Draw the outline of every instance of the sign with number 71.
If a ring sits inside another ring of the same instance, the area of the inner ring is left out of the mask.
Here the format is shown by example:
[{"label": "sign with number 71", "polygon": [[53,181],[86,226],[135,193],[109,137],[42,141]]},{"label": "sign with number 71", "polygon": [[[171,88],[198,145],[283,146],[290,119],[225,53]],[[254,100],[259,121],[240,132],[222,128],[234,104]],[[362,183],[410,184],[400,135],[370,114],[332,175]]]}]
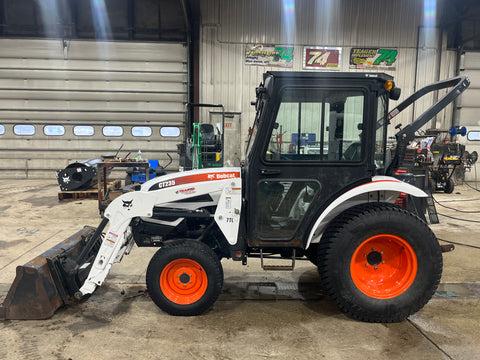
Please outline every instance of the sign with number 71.
[{"label": "sign with number 71", "polygon": [[336,70],[340,70],[341,52],[341,48],[327,47],[319,47],[305,46],[304,48],[303,69],[315,69]]}]

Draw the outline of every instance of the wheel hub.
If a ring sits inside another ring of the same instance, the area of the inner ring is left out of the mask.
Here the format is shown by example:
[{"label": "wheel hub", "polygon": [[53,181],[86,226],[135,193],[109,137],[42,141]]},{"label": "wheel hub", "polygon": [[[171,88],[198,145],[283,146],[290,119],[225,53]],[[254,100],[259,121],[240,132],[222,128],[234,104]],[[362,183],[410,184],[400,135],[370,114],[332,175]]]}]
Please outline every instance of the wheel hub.
[{"label": "wheel hub", "polygon": [[183,284],[187,284],[190,280],[190,275],[189,275],[184,272],[181,276],[180,274],[180,282],[185,283]]},{"label": "wheel hub", "polygon": [[381,263],[382,261],[382,256],[380,252],[376,251],[371,251],[367,256],[367,261],[369,265],[375,266]]}]

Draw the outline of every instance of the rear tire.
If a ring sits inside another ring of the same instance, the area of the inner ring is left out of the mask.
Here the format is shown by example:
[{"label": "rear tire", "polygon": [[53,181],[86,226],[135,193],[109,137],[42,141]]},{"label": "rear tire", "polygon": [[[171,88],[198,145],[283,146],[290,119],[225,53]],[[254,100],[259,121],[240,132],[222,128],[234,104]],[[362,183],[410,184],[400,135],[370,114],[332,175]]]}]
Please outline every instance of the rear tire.
[{"label": "rear tire", "polygon": [[318,257],[319,271],[323,287],[329,295],[346,314],[361,321],[386,323],[401,321],[422,308],[433,295],[440,281],[442,270],[442,253],[436,237],[426,224],[413,214],[395,205],[383,204],[363,204],[349,209],[333,220],[324,234],[319,246]]},{"label": "rear tire", "polygon": [[191,240],[180,240],[168,244],[159,249],[152,258],[147,269],[146,282],[148,291],[155,304],[164,311],[172,315],[185,316],[191,316],[201,314],[210,308],[216,300],[221,292],[223,284],[223,270],[217,255],[206,245],[200,242]]}]

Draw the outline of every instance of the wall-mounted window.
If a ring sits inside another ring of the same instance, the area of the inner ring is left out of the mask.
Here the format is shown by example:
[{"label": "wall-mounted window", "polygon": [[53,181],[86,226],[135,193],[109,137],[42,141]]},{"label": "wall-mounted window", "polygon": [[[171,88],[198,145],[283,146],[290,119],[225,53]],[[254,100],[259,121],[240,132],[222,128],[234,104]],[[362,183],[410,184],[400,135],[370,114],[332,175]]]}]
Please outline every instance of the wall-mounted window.
[{"label": "wall-mounted window", "polygon": [[74,135],[79,136],[93,136],[94,134],[94,128],[91,126],[75,126],[73,129],[73,131]]},{"label": "wall-mounted window", "polygon": [[176,127],[162,127],[160,130],[160,132],[161,136],[166,137],[176,137],[180,136],[180,128]]},{"label": "wall-mounted window", "polygon": [[45,135],[50,136],[61,136],[65,134],[65,130],[64,126],[58,125],[46,125],[43,130]]},{"label": "wall-mounted window", "polygon": [[117,137],[119,137],[123,135],[123,128],[120,126],[104,126],[102,130],[104,136]]},{"label": "wall-mounted window", "polygon": [[6,134],[5,133],[5,127],[2,125],[0,125],[0,135]]},{"label": "wall-mounted window", "polygon": [[32,125],[25,125],[21,124],[23,125],[15,125],[13,129],[15,135],[23,136],[28,135],[34,135],[35,133],[35,127]]},{"label": "wall-mounted window", "polygon": [[480,141],[480,131],[469,131],[467,135],[467,139],[471,141]]},{"label": "wall-mounted window", "polygon": [[148,137],[152,135],[152,129],[149,127],[139,126],[135,126],[137,127],[132,127],[131,132],[133,136],[144,137]]}]

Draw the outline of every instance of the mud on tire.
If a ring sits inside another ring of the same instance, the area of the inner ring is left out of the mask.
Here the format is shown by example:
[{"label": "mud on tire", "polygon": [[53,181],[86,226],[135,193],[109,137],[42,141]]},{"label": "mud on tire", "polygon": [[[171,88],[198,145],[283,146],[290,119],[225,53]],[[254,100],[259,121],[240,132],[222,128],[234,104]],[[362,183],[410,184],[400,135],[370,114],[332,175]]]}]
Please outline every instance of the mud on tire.
[{"label": "mud on tire", "polygon": [[359,205],[347,210],[335,219],[324,233],[318,248],[318,269],[322,282],[322,286],[329,295],[346,314],[358,320],[369,322],[399,322],[421,309],[433,295],[440,281],[443,266],[441,249],[435,236],[428,226],[415,215],[395,205],[383,203]]},{"label": "mud on tire", "polygon": [[168,244],[159,249],[152,258],[147,269],[146,279],[147,289],[154,303],[162,310],[172,315],[185,316],[191,316],[201,314],[210,308],[216,300],[221,292],[223,284],[223,270],[217,255],[206,245],[200,242],[191,240],[179,240]]}]

